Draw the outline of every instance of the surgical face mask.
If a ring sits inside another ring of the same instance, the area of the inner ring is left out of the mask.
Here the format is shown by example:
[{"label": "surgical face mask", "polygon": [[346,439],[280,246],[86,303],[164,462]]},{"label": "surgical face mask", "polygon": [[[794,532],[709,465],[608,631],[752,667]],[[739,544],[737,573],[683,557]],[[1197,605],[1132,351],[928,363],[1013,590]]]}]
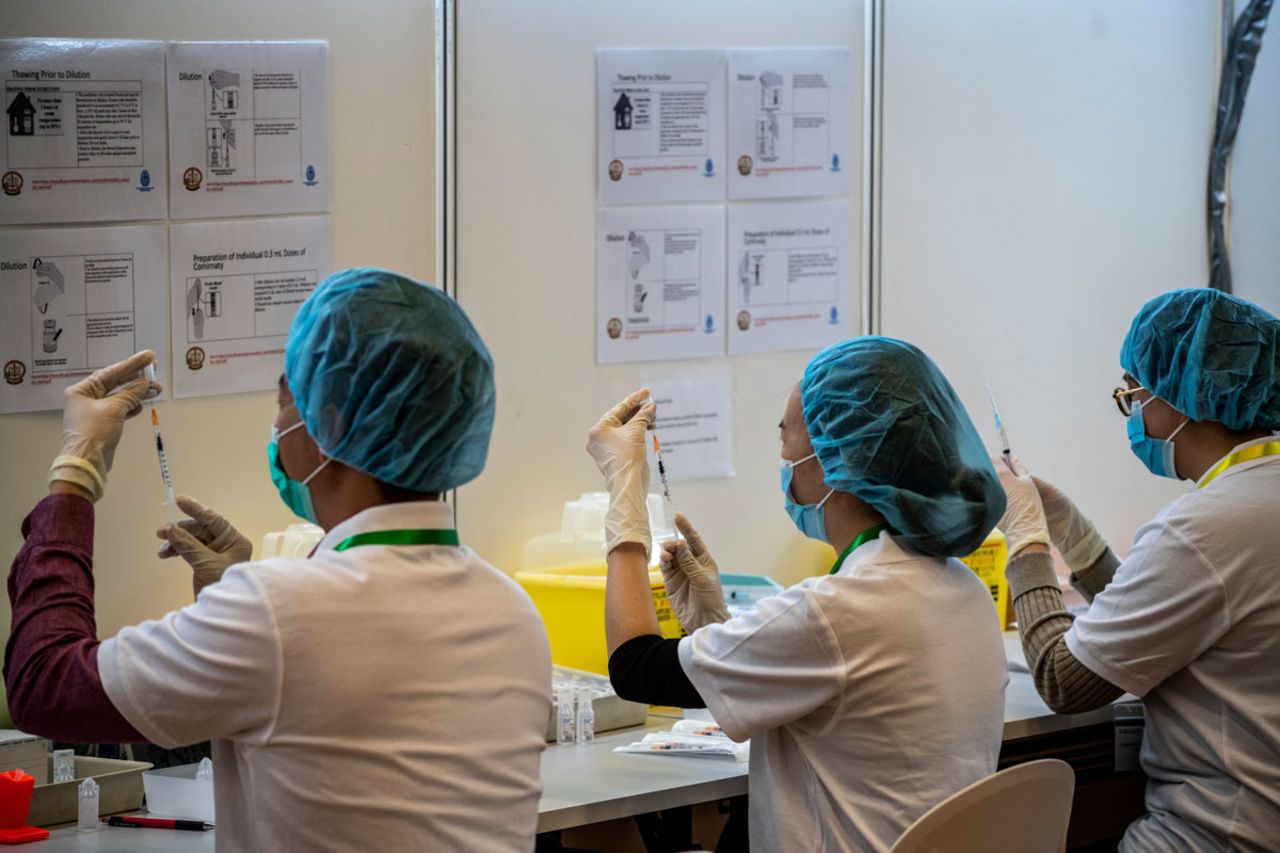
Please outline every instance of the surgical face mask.
[{"label": "surgical face mask", "polygon": [[824,542],[828,542],[825,523],[825,504],[835,492],[833,488],[817,504],[799,504],[793,498],[791,488],[794,468],[803,463],[816,458],[816,452],[798,461],[781,460],[780,479],[786,510],[795,525],[806,537]]},{"label": "surgical face mask", "polygon": [[1150,398],[1143,403],[1134,403],[1127,421],[1128,435],[1132,451],[1154,475],[1180,480],[1176,471],[1174,438],[1190,421],[1189,417],[1166,439],[1156,439],[1146,434],[1143,410],[1154,398]]},{"label": "surgical face mask", "polygon": [[314,524],[318,523],[308,483],[332,460],[327,458],[309,475],[301,483],[289,478],[280,464],[278,449],[278,442],[281,437],[303,426],[303,422],[299,422],[281,432],[273,425],[267,449],[270,475],[281,499],[294,514]]}]

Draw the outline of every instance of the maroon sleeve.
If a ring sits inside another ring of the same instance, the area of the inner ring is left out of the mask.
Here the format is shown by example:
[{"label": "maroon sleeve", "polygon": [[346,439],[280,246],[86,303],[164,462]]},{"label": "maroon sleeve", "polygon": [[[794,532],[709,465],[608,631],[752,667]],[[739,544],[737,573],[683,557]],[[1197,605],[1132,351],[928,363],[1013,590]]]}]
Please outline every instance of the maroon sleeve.
[{"label": "maroon sleeve", "polygon": [[87,498],[68,494],[53,494],[40,501],[24,521],[22,531],[25,541],[13,563],[7,584],[12,610],[11,632],[5,649],[4,672],[10,714],[17,729],[63,742],[82,743],[145,742],[145,738],[128,723],[111,702],[101,684],[97,665],[98,647],[93,597],[92,552],[95,508]]}]

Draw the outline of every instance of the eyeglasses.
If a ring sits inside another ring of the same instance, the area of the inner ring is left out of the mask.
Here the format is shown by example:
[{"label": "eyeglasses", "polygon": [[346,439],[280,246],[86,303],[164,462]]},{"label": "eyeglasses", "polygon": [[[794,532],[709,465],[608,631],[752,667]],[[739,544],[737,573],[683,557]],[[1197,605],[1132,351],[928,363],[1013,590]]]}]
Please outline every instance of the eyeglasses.
[{"label": "eyeglasses", "polygon": [[1118,387],[1113,390],[1112,397],[1116,404],[1121,414],[1126,417],[1130,416],[1133,410],[1133,405],[1132,396],[1138,392],[1148,390],[1141,386],[1133,388],[1124,388]]}]

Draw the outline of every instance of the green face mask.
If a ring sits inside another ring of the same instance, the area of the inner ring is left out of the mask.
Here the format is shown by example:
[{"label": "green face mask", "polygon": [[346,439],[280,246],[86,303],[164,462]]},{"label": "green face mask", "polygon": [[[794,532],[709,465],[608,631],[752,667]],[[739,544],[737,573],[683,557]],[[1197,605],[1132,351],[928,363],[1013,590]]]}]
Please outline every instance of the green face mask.
[{"label": "green face mask", "polygon": [[292,479],[285,473],[280,463],[278,449],[278,441],[282,437],[304,425],[300,421],[282,432],[273,425],[271,438],[267,446],[267,452],[271,479],[285,505],[296,515],[314,524],[318,524],[308,483],[332,460],[327,458],[309,475],[301,483]]}]

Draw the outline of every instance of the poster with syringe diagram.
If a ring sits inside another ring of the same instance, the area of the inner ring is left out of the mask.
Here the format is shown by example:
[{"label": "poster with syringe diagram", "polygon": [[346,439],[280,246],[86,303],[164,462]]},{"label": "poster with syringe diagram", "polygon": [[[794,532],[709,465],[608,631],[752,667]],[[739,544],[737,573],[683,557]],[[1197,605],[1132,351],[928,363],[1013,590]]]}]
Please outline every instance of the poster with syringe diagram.
[{"label": "poster with syringe diagram", "polygon": [[179,398],[272,389],[283,369],[283,356],[288,330],[299,306],[330,271],[330,227],[327,215],[183,224],[171,227],[170,256],[170,299],[174,354],[173,393]]},{"label": "poster with syringe diagram", "polygon": [[155,351],[161,377],[167,375],[169,342],[165,308],[165,230],[163,226],[0,230],[0,356],[4,381],[0,385],[0,414],[62,409],[64,389],[92,373],[146,348]]}]

